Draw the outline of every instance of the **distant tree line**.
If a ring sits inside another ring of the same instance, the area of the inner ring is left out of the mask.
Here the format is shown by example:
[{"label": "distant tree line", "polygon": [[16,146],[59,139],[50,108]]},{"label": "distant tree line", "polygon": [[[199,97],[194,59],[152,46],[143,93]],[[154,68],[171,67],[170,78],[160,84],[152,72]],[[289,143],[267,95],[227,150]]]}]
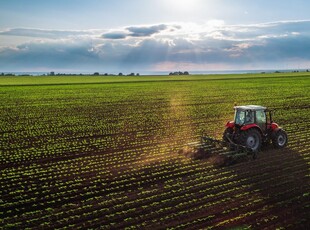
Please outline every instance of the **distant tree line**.
[{"label": "distant tree line", "polygon": [[15,76],[15,74],[9,73],[1,73],[1,76]]},{"label": "distant tree line", "polygon": [[120,72],[118,75],[119,76],[140,76],[140,74],[138,73],[134,74],[136,73],[131,73],[126,75]]},{"label": "distant tree line", "polygon": [[[46,74],[42,74],[39,76],[91,76],[89,75],[98,76],[140,76],[140,74],[138,73],[134,73],[124,74],[121,72],[118,74],[111,74],[107,73],[101,74],[99,72],[95,72],[92,74],[85,74],[79,73],[81,74],[63,73],[56,73],[53,71],[50,72]],[[3,73],[3,71],[0,75],[1,76],[34,76],[30,74],[21,74],[7,73]],[[169,75],[190,75],[188,71],[182,72],[180,71],[176,71],[178,72],[170,72]],[[300,71],[301,70],[295,70],[291,71],[292,73],[305,72],[310,72],[309,69],[308,69]],[[280,71],[276,71],[273,73],[283,73]],[[261,74],[265,74],[267,72],[261,72]],[[287,73],[290,71],[283,71]]]},{"label": "distant tree line", "polygon": [[[78,74],[74,74],[68,73],[70,74],[63,73],[59,73],[55,74],[54,72],[51,72],[47,75],[52,76],[67,76],[65,75],[70,76],[85,76],[83,75],[88,76],[92,75],[95,76],[141,76],[139,75],[141,74],[137,73],[124,74],[120,72],[120,73],[116,75],[117,74],[104,73],[102,74],[98,72],[94,72],[93,74],[81,74],[83,73]],[[44,76],[46,76],[45,74]]]},{"label": "distant tree line", "polygon": [[169,75],[189,75],[189,72],[187,71],[183,72],[179,71],[177,72],[170,72]]}]

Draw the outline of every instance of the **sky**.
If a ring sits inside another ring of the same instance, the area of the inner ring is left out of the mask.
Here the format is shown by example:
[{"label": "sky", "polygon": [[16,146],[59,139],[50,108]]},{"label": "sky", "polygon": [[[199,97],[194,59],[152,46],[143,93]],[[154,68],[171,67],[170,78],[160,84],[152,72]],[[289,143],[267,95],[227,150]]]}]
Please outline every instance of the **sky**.
[{"label": "sky", "polygon": [[79,0],[0,0],[0,72],[70,72],[74,73],[85,72],[116,73],[143,73],[181,71],[207,71],[301,69],[310,68],[310,1],[302,0],[262,0],[258,1],[238,0]]}]

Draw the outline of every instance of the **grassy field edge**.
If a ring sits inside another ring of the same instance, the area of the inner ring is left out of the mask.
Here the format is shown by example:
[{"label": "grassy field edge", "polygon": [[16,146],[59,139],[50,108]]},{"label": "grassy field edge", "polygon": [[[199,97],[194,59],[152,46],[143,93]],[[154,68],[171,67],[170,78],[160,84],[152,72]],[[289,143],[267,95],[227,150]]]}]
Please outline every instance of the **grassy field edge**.
[{"label": "grassy field edge", "polygon": [[30,76],[4,76],[0,77],[0,86],[24,86],[47,85],[62,85],[85,84],[99,84],[122,83],[152,82],[164,82],[179,81],[177,82],[186,81],[196,81],[223,80],[254,79],[269,78],[306,77],[310,77],[310,73],[306,72],[302,72],[298,73],[271,73],[261,74],[263,73],[255,74],[235,74],[213,75],[200,75],[178,76],[114,76],[90,76],[92,75],[76,76],[72,75],[72,76]]}]

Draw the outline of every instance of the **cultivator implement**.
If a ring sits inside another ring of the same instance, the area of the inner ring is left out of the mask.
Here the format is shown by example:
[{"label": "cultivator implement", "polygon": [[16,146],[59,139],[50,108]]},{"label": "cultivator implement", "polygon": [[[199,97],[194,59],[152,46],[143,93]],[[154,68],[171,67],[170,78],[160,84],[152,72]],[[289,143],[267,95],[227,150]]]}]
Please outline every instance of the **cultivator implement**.
[{"label": "cultivator implement", "polygon": [[194,159],[202,159],[207,158],[211,160],[214,164],[222,166],[223,165],[228,165],[236,161],[241,158],[251,155],[255,158],[256,156],[256,152],[252,151],[252,149],[242,145],[234,143],[228,138],[229,142],[224,141],[220,140],[210,137],[206,136],[202,136],[200,141],[189,143],[178,153],[183,154],[187,157]]}]

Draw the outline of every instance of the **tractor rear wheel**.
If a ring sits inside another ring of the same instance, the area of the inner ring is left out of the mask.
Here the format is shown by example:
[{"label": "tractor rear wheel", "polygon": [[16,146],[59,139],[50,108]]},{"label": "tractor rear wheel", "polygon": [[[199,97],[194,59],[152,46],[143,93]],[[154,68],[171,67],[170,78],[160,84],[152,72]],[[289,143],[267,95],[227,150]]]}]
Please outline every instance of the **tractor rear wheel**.
[{"label": "tractor rear wheel", "polygon": [[279,130],[273,133],[272,138],[272,142],[274,147],[277,148],[284,148],[286,145],[288,140],[286,132],[282,129]]},{"label": "tractor rear wheel", "polygon": [[259,131],[255,129],[250,129],[246,131],[244,131],[241,135],[241,144],[252,150],[253,152],[257,152],[260,150],[262,143],[262,139],[261,135]]}]

